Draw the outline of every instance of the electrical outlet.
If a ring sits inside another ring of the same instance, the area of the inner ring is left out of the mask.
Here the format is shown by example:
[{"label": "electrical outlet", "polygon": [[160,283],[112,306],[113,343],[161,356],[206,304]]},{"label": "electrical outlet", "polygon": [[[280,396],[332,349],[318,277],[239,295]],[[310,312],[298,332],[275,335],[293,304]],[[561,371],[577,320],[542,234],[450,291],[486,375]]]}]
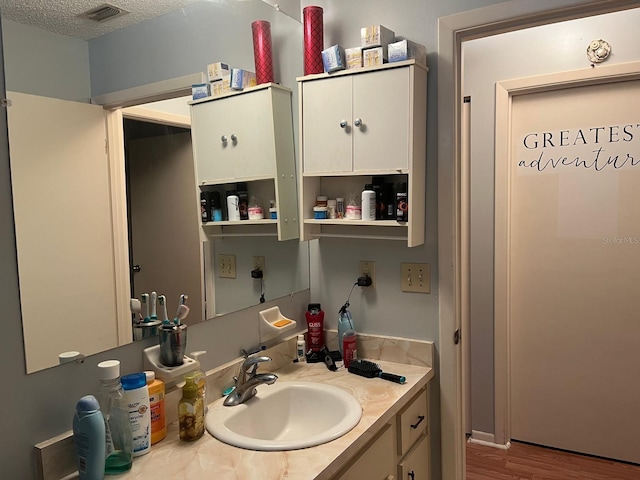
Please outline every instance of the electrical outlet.
[{"label": "electrical outlet", "polygon": [[417,264],[405,263],[401,264],[402,279],[401,283],[402,287],[402,291],[406,292],[425,293],[430,293],[430,264],[421,263]]},{"label": "electrical outlet", "polygon": [[358,276],[363,276],[367,275],[371,278],[372,282],[371,286],[366,288],[375,289],[375,261],[360,261],[360,275]]},{"label": "electrical outlet", "polygon": [[218,257],[218,261],[219,269],[218,276],[221,278],[229,278],[236,279],[236,255],[222,255],[221,253]]},{"label": "electrical outlet", "polygon": [[253,266],[252,270],[261,270],[264,275],[265,269],[265,257],[263,256],[254,256],[253,259]]}]

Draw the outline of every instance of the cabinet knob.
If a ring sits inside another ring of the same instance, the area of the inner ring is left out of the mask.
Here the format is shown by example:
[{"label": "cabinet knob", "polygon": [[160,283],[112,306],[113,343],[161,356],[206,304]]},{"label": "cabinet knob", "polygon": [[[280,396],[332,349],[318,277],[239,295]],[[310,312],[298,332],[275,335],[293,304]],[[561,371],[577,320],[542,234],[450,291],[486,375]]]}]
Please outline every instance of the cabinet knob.
[{"label": "cabinet knob", "polygon": [[340,123],[340,127],[343,129],[345,129],[348,125],[347,121],[346,120],[342,120]]},{"label": "cabinet knob", "polygon": [[224,144],[226,144],[228,139],[226,135],[222,135],[221,138],[221,142]]},{"label": "cabinet knob", "polygon": [[231,138],[232,141],[235,145],[237,142],[237,136],[234,134],[232,134],[230,138]]},{"label": "cabinet knob", "polygon": [[354,122],[354,124],[356,127],[360,127],[362,124],[362,120],[360,118],[356,118]]}]

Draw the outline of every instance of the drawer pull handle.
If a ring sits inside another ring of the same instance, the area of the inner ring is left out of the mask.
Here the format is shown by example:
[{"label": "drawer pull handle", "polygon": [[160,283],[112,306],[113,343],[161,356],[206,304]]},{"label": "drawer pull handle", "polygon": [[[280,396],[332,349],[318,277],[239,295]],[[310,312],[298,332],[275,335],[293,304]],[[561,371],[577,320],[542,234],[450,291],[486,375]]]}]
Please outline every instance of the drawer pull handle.
[{"label": "drawer pull handle", "polygon": [[415,474],[413,470],[412,471],[408,473],[408,477],[412,480],[416,479],[415,478]]},{"label": "drawer pull handle", "polygon": [[417,429],[420,424],[425,418],[425,416],[421,415],[419,416],[418,417],[418,421],[414,424],[411,425],[412,430],[413,429]]}]

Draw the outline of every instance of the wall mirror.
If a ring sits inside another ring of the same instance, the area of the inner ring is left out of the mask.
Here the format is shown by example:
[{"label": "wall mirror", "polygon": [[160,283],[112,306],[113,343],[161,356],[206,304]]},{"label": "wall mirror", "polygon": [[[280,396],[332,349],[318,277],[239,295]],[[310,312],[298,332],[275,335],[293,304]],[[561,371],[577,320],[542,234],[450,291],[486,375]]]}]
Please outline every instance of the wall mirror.
[{"label": "wall mirror", "polygon": [[[75,350],[89,356],[133,341],[128,298],[153,289],[167,293],[153,286],[161,273],[178,279],[180,268],[197,282],[208,281],[216,297],[216,307],[198,315],[199,306],[191,303],[190,321],[201,321],[259,304],[263,292],[266,301],[309,288],[309,244],[261,236],[206,239],[199,230],[161,221],[159,212],[174,204],[174,194],[182,185],[169,174],[170,187],[154,192],[145,182],[155,179],[159,154],[182,147],[189,154],[189,125],[138,118],[119,109],[126,165],[114,165],[105,143],[113,146],[113,138],[105,137],[105,123],[114,122],[110,112],[95,103],[115,92],[127,91],[134,97],[137,89],[206,71],[207,64],[222,60],[236,67],[254,70],[250,22],[259,19],[271,21],[275,80],[294,91],[296,77],[302,72],[302,30],[293,6],[285,13],[260,0],[178,1],[171,9],[163,2],[164,11],[138,14],[135,5],[148,3],[151,10],[157,2],[121,2],[120,6],[133,12],[102,22],[87,21],[91,27],[56,21],[58,6],[51,0],[49,13],[43,10],[44,22],[26,6],[13,7],[0,1],[7,96],[11,101],[8,118],[26,368],[28,374],[59,364],[58,353]],[[135,260],[124,268],[114,258],[129,258],[132,246],[131,229],[133,190],[142,201],[135,214],[138,230],[149,234],[137,251],[150,254],[162,240],[172,242],[178,254],[156,260],[144,260],[142,268],[152,279],[142,287],[130,270]],[[233,280],[203,275],[203,263],[194,264],[181,256],[185,254],[213,263],[218,253],[236,256],[237,279]],[[157,110],[172,118],[189,118],[185,98],[136,106],[147,111]],[[254,256],[265,256],[265,282],[257,282],[249,276]],[[177,294],[167,294],[170,318],[177,307]],[[87,10],[102,3],[89,0],[75,3]],[[124,194],[120,199],[113,196],[114,182]],[[188,214],[194,225],[199,221],[197,209]],[[100,140],[92,143],[92,130]],[[135,161],[132,154],[143,156]],[[292,105],[297,105],[295,91]]]}]

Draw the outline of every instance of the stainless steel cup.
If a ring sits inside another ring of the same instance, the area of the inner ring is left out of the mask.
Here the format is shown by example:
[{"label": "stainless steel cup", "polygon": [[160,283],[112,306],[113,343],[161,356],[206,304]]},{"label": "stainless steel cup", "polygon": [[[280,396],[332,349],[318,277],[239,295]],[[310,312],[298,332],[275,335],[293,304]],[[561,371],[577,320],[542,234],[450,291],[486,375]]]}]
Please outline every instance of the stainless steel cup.
[{"label": "stainless steel cup", "polygon": [[177,325],[171,324],[169,325],[162,325],[159,330],[160,358],[162,365],[169,367],[173,367],[182,365],[184,361],[184,357],[186,349],[187,335],[187,325],[183,324]]}]

